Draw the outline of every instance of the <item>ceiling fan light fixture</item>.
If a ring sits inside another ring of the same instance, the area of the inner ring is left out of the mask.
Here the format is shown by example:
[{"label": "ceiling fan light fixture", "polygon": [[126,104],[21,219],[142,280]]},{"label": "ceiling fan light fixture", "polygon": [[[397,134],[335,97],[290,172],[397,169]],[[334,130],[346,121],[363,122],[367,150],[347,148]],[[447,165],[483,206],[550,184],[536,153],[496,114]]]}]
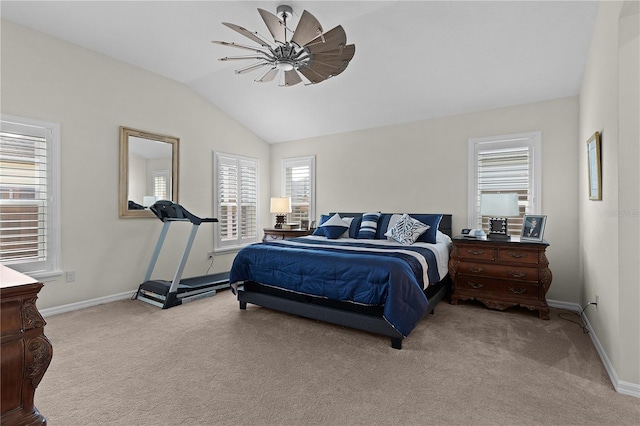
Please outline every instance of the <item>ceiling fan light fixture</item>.
[{"label": "ceiling fan light fixture", "polygon": [[285,71],[290,71],[294,69],[295,68],[293,64],[294,63],[292,63],[288,61],[277,61],[276,60],[275,65],[278,70]]},{"label": "ceiling fan light fixture", "polygon": [[252,50],[258,55],[249,55],[221,58],[222,61],[251,59],[260,61],[252,65],[236,70],[236,74],[242,74],[264,67],[268,68],[267,72],[253,81],[260,82],[272,81],[280,73],[284,75],[284,82],[278,85],[284,87],[292,86],[302,82],[306,85],[319,83],[343,72],[355,54],[355,45],[346,45],[346,35],[340,24],[325,34],[321,25],[311,13],[304,10],[294,31],[287,27],[287,20],[293,16],[293,9],[287,5],[279,5],[277,9],[277,16],[259,7],[258,11],[273,38],[273,43],[256,32],[252,32],[241,26],[223,22],[224,25],[259,44],[258,48],[228,42],[214,41],[215,43],[230,47]]}]

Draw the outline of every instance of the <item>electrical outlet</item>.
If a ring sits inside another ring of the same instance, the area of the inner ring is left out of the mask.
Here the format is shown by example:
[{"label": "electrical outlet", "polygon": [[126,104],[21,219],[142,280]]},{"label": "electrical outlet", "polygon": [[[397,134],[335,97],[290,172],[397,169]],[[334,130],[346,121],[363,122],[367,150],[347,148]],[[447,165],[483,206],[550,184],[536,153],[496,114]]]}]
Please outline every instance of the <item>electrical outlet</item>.
[{"label": "electrical outlet", "polygon": [[214,255],[214,252],[213,251],[209,251],[208,253],[207,251],[207,259],[209,260],[213,259]]},{"label": "electrical outlet", "polygon": [[596,310],[598,310],[599,300],[599,296],[597,293],[595,296],[595,304]]},{"label": "electrical outlet", "polygon": [[75,271],[67,271],[66,274],[66,282],[75,282]]}]

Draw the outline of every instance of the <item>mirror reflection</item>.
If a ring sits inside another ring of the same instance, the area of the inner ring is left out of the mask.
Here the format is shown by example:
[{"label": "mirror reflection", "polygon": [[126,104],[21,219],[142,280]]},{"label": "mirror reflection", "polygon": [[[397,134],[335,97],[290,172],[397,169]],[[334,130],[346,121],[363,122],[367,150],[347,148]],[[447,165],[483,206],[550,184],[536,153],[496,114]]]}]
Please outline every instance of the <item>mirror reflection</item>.
[{"label": "mirror reflection", "polygon": [[147,208],[162,199],[178,202],[178,138],[121,127],[120,142],[121,153],[120,158],[121,165],[120,176],[120,217],[155,217]]}]

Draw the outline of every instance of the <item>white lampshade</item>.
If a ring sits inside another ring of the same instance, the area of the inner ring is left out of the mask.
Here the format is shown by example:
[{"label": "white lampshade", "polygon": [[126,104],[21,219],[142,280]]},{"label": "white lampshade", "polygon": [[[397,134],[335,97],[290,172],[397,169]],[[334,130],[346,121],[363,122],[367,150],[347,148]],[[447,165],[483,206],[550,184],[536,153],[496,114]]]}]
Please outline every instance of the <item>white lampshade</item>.
[{"label": "white lampshade", "polygon": [[519,216],[518,199],[518,193],[498,193],[496,194],[481,194],[480,211],[481,216],[500,217],[514,217]]},{"label": "white lampshade", "polygon": [[270,212],[278,214],[290,213],[292,211],[291,206],[291,197],[272,197],[270,201]]}]

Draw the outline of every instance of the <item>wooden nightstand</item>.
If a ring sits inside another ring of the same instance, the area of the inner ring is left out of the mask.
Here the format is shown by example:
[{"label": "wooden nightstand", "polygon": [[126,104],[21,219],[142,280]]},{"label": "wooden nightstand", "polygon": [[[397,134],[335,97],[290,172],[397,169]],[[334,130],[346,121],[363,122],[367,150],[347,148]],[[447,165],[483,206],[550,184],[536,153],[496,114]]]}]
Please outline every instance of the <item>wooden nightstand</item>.
[{"label": "wooden nightstand", "polygon": [[541,242],[520,242],[519,238],[509,241],[455,237],[449,263],[449,272],[453,282],[453,289],[451,297],[451,304],[457,304],[459,300],[475,299],[494,309],[503,310],[513,306],[519,306],[538,311],[540,319],[549,319],[549,309],[546,299],[546,295],[552,280],[552,274],[548,267],[548,261],[545,254],[546,249],[549,244],[545,241]]},{"label": "wooden nightstand", "polygon": [[294,238],[299,237],[307,236],[312,234],[314,230],[296,229],[282,229],[268,228],[264,228],[263,231],[264,231],[263,242],[271,240],[281,240]]}]

